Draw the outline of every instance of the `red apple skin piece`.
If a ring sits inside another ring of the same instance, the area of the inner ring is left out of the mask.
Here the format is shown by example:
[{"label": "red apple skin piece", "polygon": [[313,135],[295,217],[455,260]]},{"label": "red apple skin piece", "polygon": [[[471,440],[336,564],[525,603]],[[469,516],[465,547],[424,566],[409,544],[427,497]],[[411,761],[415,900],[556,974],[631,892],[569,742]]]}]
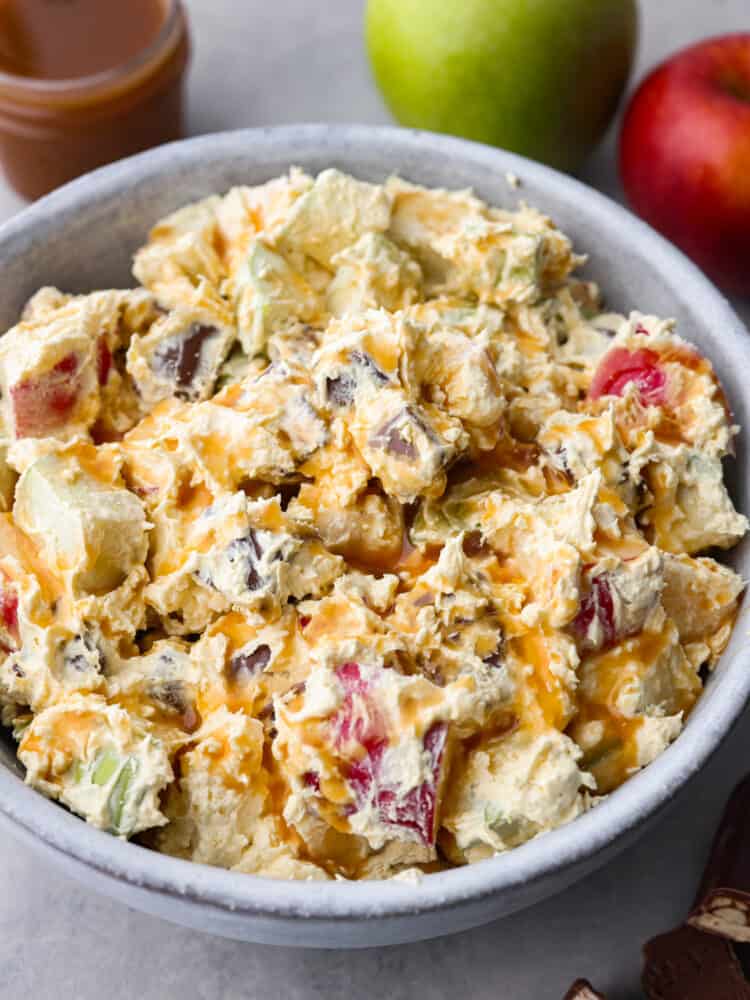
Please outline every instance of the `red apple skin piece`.
[{"label": "red apple skin piece", "polygon": [[347,780],[355,792],[358,803],[362,803],[372,798],[382,822],[392,827],[411,830],[425,846],[430,846],[435,844],[437,794],[447,734],[447,724],[436,722],[425,735],[423,747],[429,755],[431,774],[423,783],[403,793],[399,787],[384,784],[382,777],[382,759],[388,744],[384,741],[373,745],[362,759],[351,764],[348,769]]},{"label": "red apple skin piece", "polygon": [[64,425],[73,411],[81,391],[79,359],[74,353],[67,355],[51,369],[35,379],[27,379],[12,386],[10,390],[15,434],[18,438],[41,437],[52,433]]},{"label": "red apple skin piece", "polygon": [[[410,789],[405,793],[399,787],[385,784],[382,774],[383,756],[388,746],[384,723],[374,698],[370,696],[371,686],[362,676],[359,664],[347,661],[337,669],[337,676],[345,691],[344,700],[334,721],[338,745],[360,744],[366,753],[358,759],[349,763],[347,779],[355,794],[358,805],[372,799],[382,821],[391,827],[409,830],[426,846],[434,845],[436,835],[436,814],[438,790],[446,745],[448,726],[444,723],[435,723],[424,736],[423,746],[430,759],[430,776],[420,785]],[[319,791],[319,782],[315,773],[307,772],[303,777],[304,784]]]},{"label": "red apple skin piece", "polygon": [[666,375],[659,366],[659,356],[651,350],[641,349],[634,352],[619,348],[613,348],[604,355],[594,375],[588,395],[593,400],[609,395],[622,396],[629,383],[635,383],[642,401],[646,405],[663,405],[666,400]]},{"label": "red apple skin piece", "polygon": [[614,645],[619,638],[617,634],[612,593],[605,573],[591,580],[591,588],[582,598],[578,614],[571,624],[571,628],[579,643],[586,648],[586,639],[587,633],[595,618],[598,619],[603,635],[603,642],[601,648],[608,648]]},{"label": "red apple skin piece", "polygon": [[[0,630],[8,635],[15,648],[19,644],[18,610],[19,599],[16,591],[11,587],[0,586]],[[0,651],[9,652],[9,647],[0,635]]]},{"label": "red apple skin piece", "polygon": [[112,364],[112,353],[105,339],[101,337],[97,349],[97,376],[100,387],[107,383]]},{"label": "red apple skin piece", "polygon": [[626,111],[620,138],[620,172],[627,198],[637,213],[682,249],[728,292],[750,295],[750,32],[713,38],[682,51],[652,72],[638,88]]}]

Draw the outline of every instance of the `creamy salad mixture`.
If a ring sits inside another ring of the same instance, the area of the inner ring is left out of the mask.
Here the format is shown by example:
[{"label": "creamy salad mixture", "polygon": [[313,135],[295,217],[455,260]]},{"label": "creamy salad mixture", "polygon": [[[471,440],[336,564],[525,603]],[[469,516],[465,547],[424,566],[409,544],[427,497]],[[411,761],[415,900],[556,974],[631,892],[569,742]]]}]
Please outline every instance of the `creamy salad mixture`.
[{"label": "creamy salad mixture", "polygon": [[603,312],[596,287],[572,275],[582,260],[548,218],[526,205],[513,212],[489,207],[467,192],[422,189],[394,177],[379,187],[328,169],[314,179],[294,169],[286,176],[189,205],[160,222],[134,260],[138,288],[72,296],[44,287],[0,341],[2,436],[0,478],[0,707],[31,785],[99,827],[169,854],[238,871],[295,879],[378,878],[485,859],[573,819],[652,760],[676,737],[729,637],[743,582],[708,553],[731,547],[748,529],[723,485],[722,465],[737,429],[711,365],[664,320],[635,312],[628,317]]}]

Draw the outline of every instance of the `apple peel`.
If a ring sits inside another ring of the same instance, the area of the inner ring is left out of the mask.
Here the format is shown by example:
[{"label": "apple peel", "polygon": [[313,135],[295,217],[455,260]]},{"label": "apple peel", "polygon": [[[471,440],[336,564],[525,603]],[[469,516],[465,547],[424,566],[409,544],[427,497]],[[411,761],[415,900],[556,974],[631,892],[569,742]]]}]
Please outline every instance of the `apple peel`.
[{"label": "apple peel", "polygon": [[80,395],[79,358],[73,353],[66,356],[47,372],[34,379],[27,379],[16,384],[10,389],[15,435],[20,438],[45,436],[65,425]]},{"label": "apple peel", "polygon": [[589,399],[596,400],[604,396],[622,396],[628,385],[635,384],[641,400],[645,405],[662,406],[666,401],[666,374],[659,364],[658,353],[646,348],[633,351],[617,347],[607,352],[602,359],[594,375],[589,391]]},{"label": "apple peel", "polygon": [[420,784],[406,790],[385,775],[384,759],[388,746],[383,719],[373,696],[372,685],[363,676],[358,664],[348,661],[337,670],[337,676],[345,691],[344,701],[333,720],[338,747],[355,741],[366,752],[347,766],[346,779],[353,793],[356,811],[369,807],[373,807],[384,825],[411,832],[426,846],[434,846],[436,835],[436,816],[438,793],[448,733],[448,724],[440,722],[433,724],[424,736],[422,744],[427,763],[428,777]]}]

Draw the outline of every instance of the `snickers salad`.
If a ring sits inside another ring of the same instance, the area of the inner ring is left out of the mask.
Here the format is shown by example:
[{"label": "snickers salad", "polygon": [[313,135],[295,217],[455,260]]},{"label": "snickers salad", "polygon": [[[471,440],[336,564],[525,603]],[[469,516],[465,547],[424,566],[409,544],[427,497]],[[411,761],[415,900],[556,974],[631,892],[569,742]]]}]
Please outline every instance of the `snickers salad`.
[{"label": "snickers salad", "polygon": [[184,859],[282,879],[401,878],[489,858],[576,818],[675,741],[730,635],[744,582],[713,556],[737,543],[749,526],[727,495],[722,468],[737,429],[712,365],[663,318],[605,312],[595,285],[574,276],[583,259],[547,217],[523,204],[515,211],[490,207],[468,192],[424,189],[394,177],[377,186],[330,169],[313,178],[293,168],[287,176],[188,205],[157,224],[133,261],[138,288],[75,295],[43,287],[0,341],[2,440],[0,481],[0,708],[30,785],[103,830]]}]

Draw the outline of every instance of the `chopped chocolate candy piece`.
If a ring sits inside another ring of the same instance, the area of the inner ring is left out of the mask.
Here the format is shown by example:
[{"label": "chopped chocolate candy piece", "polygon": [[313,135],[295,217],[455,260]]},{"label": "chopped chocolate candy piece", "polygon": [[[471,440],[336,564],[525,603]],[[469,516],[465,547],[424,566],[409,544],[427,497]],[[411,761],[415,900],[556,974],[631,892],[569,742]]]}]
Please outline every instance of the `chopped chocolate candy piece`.
[{"label": "chopped chocolate candy piece", "polygon": [[181,717],[181,727],[186,733],[191,734],[201,727],[202,722],[202,718],[199,712],[190,704]]},{"label": "chopped chocolate candy piece", "polygon": [[153,685],[150,692],[154,700],[158,701],[163,708],[178,713],[184,713],[188,709],[189,703],[184,685],[180,680],[171,679]]},{"label": "chopped chocolate candy piece", "polygon": [[230,672],[233,678],[237,678],[241,675],[252,676],[262,671],[267,665],[271,657],[271,652],[270,647],[266,644],[261,644],[251,651],[237,653],[231,660],[229,666]]},{"label": "chopped chocolate candy piece", "polygon": [[606,1000],[603,994],[596,991],[587,980],[579,978],[573,983],[563,999],[564,1000]]},{"label": "chopped chocolate candy piece", "polygon": [[[267,702],[257,711],[256,716],[262,723],[275,721],[275,708],[272,701]],[[275,736],[275,728],[274,730],[274,738]]]},{"label": "chopped chocolate candy piece", "polygon": [[262,558],[263,552],[255,533],[251,528],[247,536],[233,540],[227,548],[227,558],[230,563],[240,561],[247,565],[245,580],[247,588],[252,591],[261,588],[263,581],[257,569],[257,562]]},{"label": "chopped chocolate candy piece", "polygon": [[480,531],[472,531],[465,534],[463,545],[463,550],[465,555],[471,558],[481,555],[485,555],[490,552],[489,548],[484,541]]},{"label": "chopped chocolate candy piece", "polygon": [[201,724],[201,717],[189,696],[183,683],[176,679],[170,679],[153,685],[150,691],[151,696],[161,707],[165,712],[179,716],[179,725],[185,732],[189,734],[197,730]]},{"label": "chopped chocolate candy piece", "polygon": [[277,487],[276,494],[278,497],[281,508],[284,512],[288,509],[289,505],[299,494],[302,484],[299,482],[282,483]]},{"label": "chopped chocolate candy piece", "polygon": [[708,863],[688,922],[692,927],[729,938],[737,942],[750,943],[750,829],[750,776],[737,786],[730,797],[713,843]]},{"label": "chopped chocolate candy piece", "polygon": [[398,414],[377,430],[370,440],[371,445],[383,448],[387,453],[410,460],[416,459],[418,455],[417,449],[413,443],[404,436],[403,429],[410,424],[426,434],[425,425],[409,406],[402,413]]},{"label": "chopped chocolate candy piece", "polygon": [[483,658],[482,662],[494,668],[499,669],[505,664],[502,647],[495,652]]},{"label": "chopped chocolate candy piece", "polygon": [[326,382],[326,395],[328,402],[338,407],[347,406],[353,402],[357,387],[363,375],[368,376],[377,385],[383,385],[389,381],[388,377],[376,364],[367,352],[355,350],[350,352],[349,359],[351,368],[334,377],[327,377]]},{"label": "chopped chocolate candy piece", "polygon": [[364,369],[372,378],[377,384],[382,385],[389,381],[388,376],[379,368],[370,355],[363,351],[353,350],[350,354],[351,361],[356,365]]},{"label": "chopped chocolate candy piece", "polygon": [[563,445],[559,444],[553,450],[546,452],[546,457],[555,470],[562,473],[572,486],[575,482],[575,478],[570,468],[568,455]]},{"label": "chopped chocolate candy piece", "polygon": [[154,354],[154,362],[177,387],[176,396],[189,400],[198,397],[192,386],[201,363],[201,357],[205,343],[220,333],[216,327],[198,323],[192,323],[183,336],[168,339]]},{"label": "chopped chocolate candy piece", "polygon": [[101,672],[102,666],[102,659],[101,654],[94,640],[88,633],[84,633],[75,637],[67,642],[62,649],[62,660],[64,669],[79,673],[94,672]]},{"label": "chopped chocolate candy piece", "polygon": [[353,378],[345,373],[334,378],[326,378],[326,395],[328,402],[338,407],[349,405],[353,400],[356,384]]},{"label": "chopped chocolate candy piece", "polygon": [[644,967],[642,977],[642,985],[648,1000],[750,1000],[750,988],[731,944],[713,935],[704,934],[687,925],[651,939],[644,947]]}]

